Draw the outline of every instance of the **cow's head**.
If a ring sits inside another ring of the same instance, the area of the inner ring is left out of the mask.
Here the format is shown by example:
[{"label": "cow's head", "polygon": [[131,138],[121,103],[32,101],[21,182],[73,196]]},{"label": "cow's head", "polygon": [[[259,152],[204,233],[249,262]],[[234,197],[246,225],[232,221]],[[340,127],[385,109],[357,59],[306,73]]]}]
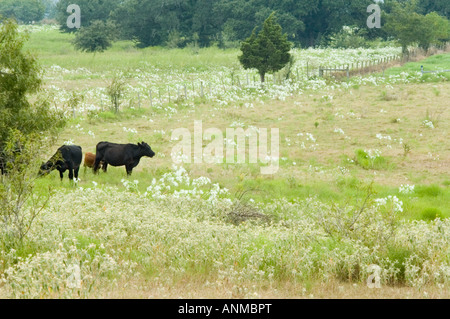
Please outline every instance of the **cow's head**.
[{"label": "cow's head", "polygon": [[49,174],[54,168],[54,164],[50,161],[41,164],[38,174],[38,176],[41,176]]},{"label": "cow's head", "polygon": [[142,152],[142,154],[145,156],[152,157],[156,154],[155,153],[147,143],[143,142],[137,144]]}]

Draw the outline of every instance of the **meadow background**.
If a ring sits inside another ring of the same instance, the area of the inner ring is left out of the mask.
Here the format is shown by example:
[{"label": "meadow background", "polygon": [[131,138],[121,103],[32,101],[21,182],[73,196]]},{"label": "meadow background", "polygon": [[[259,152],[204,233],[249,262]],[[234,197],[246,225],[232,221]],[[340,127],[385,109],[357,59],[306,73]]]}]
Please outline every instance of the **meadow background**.
[{"label": "meadow background", "polygon": [[[379,59],[400,54],[402,48],[390,47],[370,49],[292,49],[296,63],[269,77],[263,89],[254,79],[258,73],[242,70],[237,59],[239,49],[198,48],[170,49],[157,47],[136,49],[130,41],[118,41],[104,53],[89,54],[75,51],[71,43],[73,35],[60,33],[54,26],[29,27],[30,37],[26,47],[36,54],[43,68],[44,92],[53,107],[65,111],[69,123],[52,149],[45,150],[44,162],[62,144],[79,144],[85,152],[95,152],[95,144],[104,140],[120,143],[148,142],[157,155],[153,158],[144,158],[128,178],[123,167],[109,167],[107,172],[94,175],[90,169],[81,168],[79,181],[60,180],[56,172],[36,181],[35,192],[44,194],[52,189],[52,197],[21,244],[12,248],[5,242],[0,243],[0,296],[7,298],[200,298],[294,298],[329,297],[448,298],[450,279],[449,167],[450,163],[448,100],[450,73],[420,74],[420,65],[426,70],[450,69],[450,55],[444,52],[405,64],[393,61],[389,68],[366,74],[335,78],[308,77],[306,66],[339,65]],[[176,141],[170,139],[173,129],[185,127],[193,131],[194,120],[202,120],[203,128],[279,128],[280,132],[279,171],[273,175],[260,175],[261,164],[173,164],[171,153]],[[114,77],[126,82],[119,112],[114,112],[106,90]],[[374,274],[373,265],[378,266],[381,289],[370,289],[366,280]]]}]

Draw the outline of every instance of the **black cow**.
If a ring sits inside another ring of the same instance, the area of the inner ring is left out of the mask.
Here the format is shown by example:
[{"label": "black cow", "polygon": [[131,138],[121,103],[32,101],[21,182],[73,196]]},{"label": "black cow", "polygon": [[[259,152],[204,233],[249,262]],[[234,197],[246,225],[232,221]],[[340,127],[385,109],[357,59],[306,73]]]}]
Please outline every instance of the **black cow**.
[{"label": "black cow", "polygon": [[148,144],[144,142],[136,144],[117,144],[103,141],[98,143],[96,147],[96,157],[93,169],[96,174],[102,161],[102,169],[106,173],[108,164],[115,166],[121,166],[125,164],[127,175],[131,175],[133,168],[137,166],[142,156],[154,157],[155,153]]},{"label": "black cow", "polygon": [[69,179],[73,181],[74,175],[77,180],[78,178],[78,174],[82,158],[82,147],[75,145],[62,145],[57,151],[47,162],[42,164],[40,168],[39,175],[44,175],[49,173],[56,168],[59,171],[61,180],[63,179],[63,173],[67,170],[69,170]]}]

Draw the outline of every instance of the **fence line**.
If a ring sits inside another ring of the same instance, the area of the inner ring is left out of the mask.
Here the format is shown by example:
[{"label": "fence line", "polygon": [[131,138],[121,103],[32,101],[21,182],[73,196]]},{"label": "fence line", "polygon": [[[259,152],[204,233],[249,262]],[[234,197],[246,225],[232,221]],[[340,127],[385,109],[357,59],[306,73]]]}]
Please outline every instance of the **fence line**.
[{"label": "fence line", "polygon": [[[323,77],[327,76],[327,70],[328,72],[328,76],[335,75],[331,73],[347,71],[347,78],[349,78],[351,73],[355,74],[360,74],[367,73],[372,71],[375,66],[378,70],[381,66],[384,76],[384,69],[390,64],[397,61],[398,62],[405,63],[410,61],[414,61],[417,56],[423,55],[427,56],[435,54],[439,51],[447,52],[450,44],[447,43],[441,46],[431,48],[426,52],[418,48],[409,49],[407,53],[405,54],[402,53],[397,55],[393,55],[382,58],[371,60],[367,60],[357,61],[355,66],[354,61],[353,63],[344,65],[340,67],[320,66],[317,69],[317,74],[319,77]],[[307,71],[308,79],[310,73],[309,66],[307,62]],[[314,74],[314,70],[311,70],[313,74]]]},{"label": "fence line", "polygon": [[[134,97],[123,97],[122,101],[130,100],[129,104],[131,107],[137,93],[137,102],[134,102],[138,108],[141,108],[148,98],[150,108],[178,102],[198,99],[208,99],[226,94],[232,90],[248,88],[260,89],[262,84],[259,81],[259,77],[253,71],[249,71],[239,75],[233,74],[226,76],[220,78],[219,82],[215,83],[210,81],[187,79],[183,82],[171,85],[164,84],[158,85],[153,85],[145,91],[127,94]],[[384,69],[393,63],[408,61],[417,56],[418,50],[412,50],[406,55],[400,54],[387,56],[382,58],[371,60],[363,60],[350,63],[343,65],[327,66],[311,66],[310,61],[306,61],[306,67],[298,67],[285,74],[280,72],[273,74],[266,74],[266,80],[263,86],[268,89],[274,88],[277,85],[282,85],[287,81],[299,82],[303,79],[302,75],[306,75],[308,79],[318,77],[336,76],[340,72],[344,72],[348,80],[352,75],[361,74],[374,71],[374,68],[384,73]],[[443,72],[450,72],[450,70],[434,71],[424,71],[422,66],[422,73]],[[103,99],[101,99],[102,109],[103,111]]]},{"label": "fence line", "polygon": [[437,73],[446,72],[450,72],[450,70],[436,70],[428,71],[424,71],[424,68],[422,64],[421,67],[421,72],[422,74],[429,73]]}]

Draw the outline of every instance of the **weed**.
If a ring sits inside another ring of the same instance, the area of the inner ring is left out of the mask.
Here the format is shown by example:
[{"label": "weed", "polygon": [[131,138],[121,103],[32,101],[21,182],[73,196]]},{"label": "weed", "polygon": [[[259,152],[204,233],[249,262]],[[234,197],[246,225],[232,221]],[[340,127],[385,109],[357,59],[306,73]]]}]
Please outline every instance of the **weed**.
[{"label": "weed", "polygon": [[369,149],[369,150],[356,149],[355,152],[355,156],[353,159],[354,163],[360,166],[365,169],[384,169],[388,168],[389,164],[388,160],[385,157],[381,156],[381,152],[377,149],[373,150]]},{"label": "weed", "polygon": [[425,209],[424,209],[421,214],[421,218],[422,220],[431,221],[437,218],[442,218],[442,213],[440,209],[434,207],[430,207]]},{"label": "weed", "polygon": [[418,185],[415,187],[415,191],[417,195],[417,196],[424,197],[436,197],[441,194],[441,190],[439,186],[437,185],[428,185],[430,186],[424,185]]},{"label": "weed", "polygon": [[403,156],[405,157],[410,153],[411,149],[411,147],[409,143],[403,143]]}]

